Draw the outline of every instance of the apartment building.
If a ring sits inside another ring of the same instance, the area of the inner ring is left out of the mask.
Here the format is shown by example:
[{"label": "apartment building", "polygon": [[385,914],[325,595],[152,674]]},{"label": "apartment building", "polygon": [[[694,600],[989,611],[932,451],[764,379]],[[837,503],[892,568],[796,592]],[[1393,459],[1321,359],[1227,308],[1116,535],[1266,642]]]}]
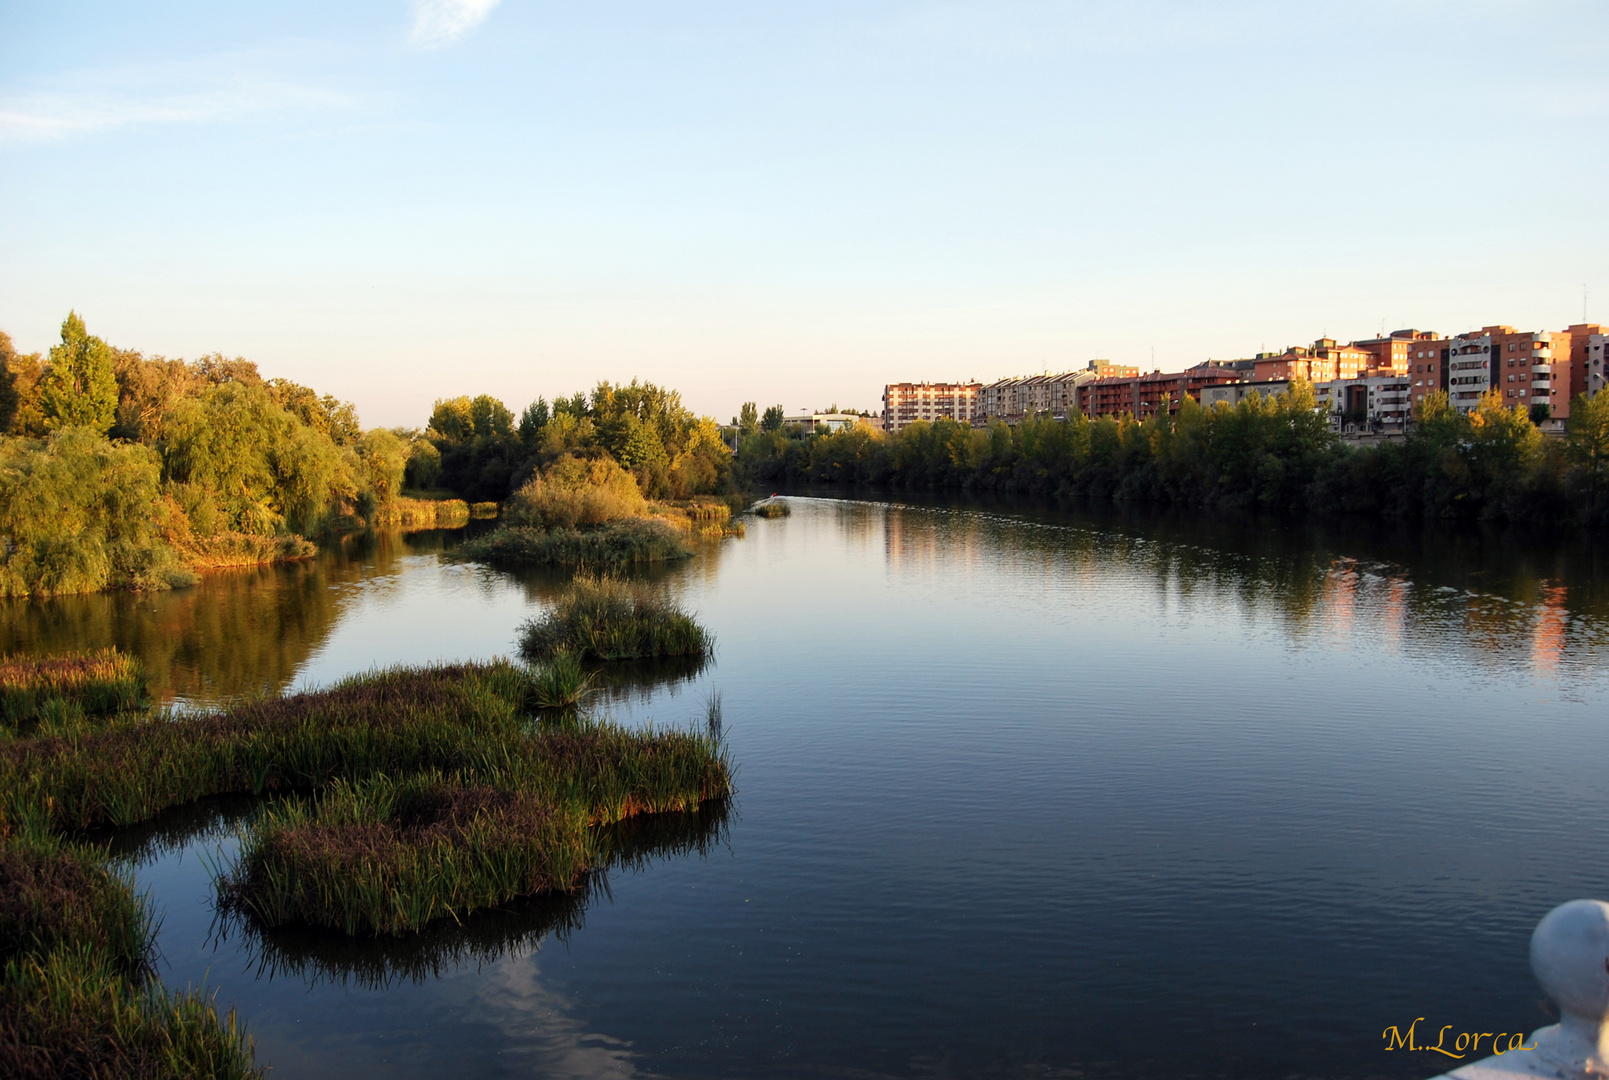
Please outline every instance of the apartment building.
[{"label": "apartment building", "polygon": [[1546,430],[1559,431],[1568,416],[1572,385],[1572,335],[1570,331],[1517,331],[1510,327],[1492,327],[1492,388],[1500,393],[1505,407],[1546,405],[1550,414],[1540,425]]},{"label": "apartment building", "polygon": [[1414,401],[1412,376],[1406,371],[1386,370],[1350,379],[1339,379],[1314,387],[1321,406],[1327,410],[1334,429],[1344,434],[1358,434],[1368,431],[1405,432]]},{"label": "apartment building", "polygon": [[1603,389],[1609,379],[1609,336],[1601,328],[1594,332],[1584,335],[1583,354],[1585,361],[1585,392],[1590,396],[1595,395]]},{"label": "apartment building", "polygon": [[1316,383],[1356,377],[1368,369],[1376,354],[1357,345],[1341,345],[1334,339],[1320,338],[1310,347],[1291,347],[1280,353],[1258,353],[1252,375],[1253,381],[1304,379]]},{"label": "apartment building", "polygon": [[1185,394],[1200,400],[1204,388],[1241,381],[1233,370],[1217,365],[1203,364],[1179,373],[1164,373],[1156,371],[1146,375],[1092,379],[1078,387],[1078,410],[1091,417],[1130,414],[1142,421],[1164,408],[1171,414],[1177,412]]},{"label": "apartment building", "polygon": [[964,382],[915,383],[907,382],[885,385],[883,396],[883,427],[893,433],[918,420],[935,421],[941,419],[951,419],[970,424],[975,414],[978,394],[982,387],[979,382]]},{"label": "apartment building", "polygon": [[1446,364],[1448,393],[1452,405],[1462,412],[1469,412],[1477,406],[1481,397],[1491,388],[1493,332],[1512,330],[1506,327],[1488,327],[1481,331],[1457,335],[1449,340]]},{"label": "apartment building", "polygon": [[1570,326],[1568,331],[1571,335],[1570,372],[1570,389],[1572,396],[1580,394],[1594,395],[1604,384],[1604,344],[1606,336],[1604,327],[1598,324],[1583,323]]},{"label": "apartment building", "polygon": [[1437,392],[1446,390],[1446,365],[1453,349],[1451,338],[1439,338],[1433,335],[1426,335],[1409,342],[1403,370],[1409,381],[1409,408],[1419,404],[1419,400]]},{"label": "apartment building", "polygon": [[975,420],[997,419],[1016,420],[1025,416],[1047,413],[1054,416],[1065,416],[1077,407],[1077,387],[1098,377],[1138,376],[1138,367],[1114,364],[1107,359],[1091,360],[1084,369],[1060,373],[1005,378],[984,386],[979,390],[975,412]]}]

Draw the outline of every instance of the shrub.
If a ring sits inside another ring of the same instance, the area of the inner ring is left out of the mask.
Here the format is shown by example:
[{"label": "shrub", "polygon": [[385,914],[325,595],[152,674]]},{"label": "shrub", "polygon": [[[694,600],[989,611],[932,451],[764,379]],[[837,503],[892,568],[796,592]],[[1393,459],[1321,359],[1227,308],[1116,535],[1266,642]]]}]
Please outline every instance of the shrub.
[{"label": "shrub", "polygon": [[543,660],[564,654],[585,659],[610,660],[676,656],[707,656],[713,648],[713,639],[707,631],[677,606],[617,580],[602,578],[578,578],[541,619],[529,620],[518,629],[520,653],[530,660]]},{"label": "shrub", "polygon": [[647,504],[633,476],[609,457],[581,458],[566,453],[519,489],[507,502],[505,519],[509,525],[553,530],[595,526],[647,513]]}]

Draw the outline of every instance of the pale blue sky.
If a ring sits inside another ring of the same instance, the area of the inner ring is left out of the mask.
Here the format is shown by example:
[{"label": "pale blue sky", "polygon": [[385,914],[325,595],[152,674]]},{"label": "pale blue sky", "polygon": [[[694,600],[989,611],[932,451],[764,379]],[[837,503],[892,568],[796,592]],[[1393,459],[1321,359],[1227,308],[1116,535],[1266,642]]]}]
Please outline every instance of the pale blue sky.
[{"label": "pale blue sky", "polygon": [[48,347],[69,307],[113,343],[183,358],[219,350],[357,402],[366,424],[421,423],[436,396],[492,391],[517,409],[531,399],[637,375],[680,388],[691,407],[727,419],[742,400],[874,408],[885,380],[981,377],[1079,366],[1098,355],[1166,369],[1331,335],[1349,339],[1409,324],[1452,332],[1495,321],[1555,330],[1580,319],[1584,284],[1592,317],[1609,322],[1609,3],[1591,2],[1100,3],[1046,2],[543,2],[516,0],[212,3],[0,0],[0,323],[25,351]]}]

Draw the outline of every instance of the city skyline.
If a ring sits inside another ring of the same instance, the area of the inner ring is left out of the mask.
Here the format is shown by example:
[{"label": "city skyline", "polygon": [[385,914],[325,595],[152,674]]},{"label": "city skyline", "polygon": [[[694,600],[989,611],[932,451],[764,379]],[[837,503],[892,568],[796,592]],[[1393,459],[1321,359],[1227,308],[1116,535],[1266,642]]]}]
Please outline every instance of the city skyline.
[{"label": "city skyline", "polygon": [[1609,155],[1592,135],[1609,107],[1609,16],[1591,4],[1361,4],[1342,12],[1268,5],[828,4],[750,11],[703,3],[670,12],[627,2],[574,10],[517,1],[368,3],[332,12],[311,5],[153,6],[11,4],[0,15],[0,144],[8,160],[0,191],[0,323],[24,352],[47,349],[69,308],[112,344],[188,359],[217,350],[357,403],[366,425],[422,424],[434,398],[487,391],[518,408],[531,399],[639,376],[681,390],[690,407],[725,421],[743,400],[872,409],[890,379],[979,378],[1079,367],[1096,357],[1163,371],[1329,337],[1350,341],[1413,325],[1451,334],[1494,323],[1556,329],[1609,316],[1602,181]]}]

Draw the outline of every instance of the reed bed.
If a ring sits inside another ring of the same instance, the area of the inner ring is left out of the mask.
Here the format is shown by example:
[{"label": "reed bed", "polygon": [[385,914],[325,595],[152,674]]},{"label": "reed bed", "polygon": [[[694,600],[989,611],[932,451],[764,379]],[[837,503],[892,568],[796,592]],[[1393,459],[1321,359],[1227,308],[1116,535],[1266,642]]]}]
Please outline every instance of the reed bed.
[{"label": "reed bed", "polygon": [[400,934],[533,893],[577,890],[610,855],[612,829],[633,816],[694,811],[731,794],[731,770],[718,735],[700,731],[632,731],[580,718],[560,729],[533,723],[543,693],[540,673],[502,662],[392,670],[351,678],[325,691],[249,702],[198,717],[153,713],[137,723],[0,741],[0,1076],[255,1077],[250,1040],[203,995],[170,993],[149,977],[150,914],[122,878],[108,870],[106,849],[75,846],[67,838],[88,827],[133,825],[208,796],[277,793],[246,824],[238,860],[218,879],[222,906],[266,928],[298,923],[353,934]]},{"label": "reed bed", "polygon": [[629,565],[672,561],[692,556],[693,552],[675,529],[661,521],[642,518],[628,518],[586,528],[557,527],[549,529],[534,526],[506,525],[462,545],[458,550],[461,557],[500,566],[568,566],[580,568],[611,568]]},{"label": "reed bed", "polygon": [[469,504],[470,518],[478,520],[495,519],[499,513],[499,504],[495,501],[486,501]]},{"label": "reed bed", "polygon": [[98,651],[46,658],[11,657],[0,662],[0,735],[15,735],[39,732],[62,733],[82,727],[89,720],[140,709],[147,705],[143,667],[137,659],[111,648]]},{"label": "reed bed", "polygon": [[755,504],[750,510],[756,517],[770,519],[786,517],[791,515],[791,509],[787,502],[776,499],[771,499]]},{"label": "reed bed", "polygon": [[676,605],[617,579],[579,576],[540,619],[527,620],[518,630],[519,652],[528,660],[541,661],[560,655],[603,661],[682,656],[707,657],[713,649],[713,636]]},{"label": "reed bed", "polygon": [[64,1077],[243,1078],[259,1076],[250,1041],[230,1014],[221,1015],[204,994],[167,992],[151,976],[152,923],[148,907],[119,876],[109,872],[98,850],[74,846],[49,835],[23,834],[0,840],[0,1075],[27,1080]]},{"label": "reed bed", "polygon": [[472,513],[470,505],[462,499],[451,498],[437,499],[423,499],[399,497],[382,505],[373,512],[369,523],[374,526],[412,528],[449,528],[461,526],[471,519]]}]

